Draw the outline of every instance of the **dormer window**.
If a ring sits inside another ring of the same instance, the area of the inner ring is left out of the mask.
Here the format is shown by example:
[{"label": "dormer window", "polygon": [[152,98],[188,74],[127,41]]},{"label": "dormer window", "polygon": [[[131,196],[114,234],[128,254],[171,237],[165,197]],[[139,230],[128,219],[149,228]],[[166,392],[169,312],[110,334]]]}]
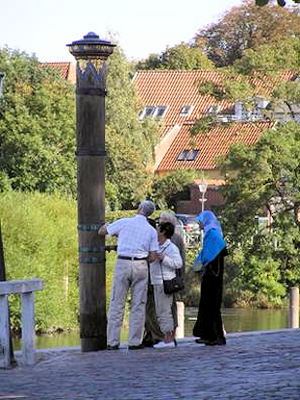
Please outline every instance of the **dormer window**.
[{"label": "dormer window", "polygon": [[154,113],[154,117],[159,118],[163,118],[166,112],[167,108],[167,106],[159,106],[157,107],[156,108]]},{"label": "dormer window", "polygon": [[180,161],[194,161],[198,153],[198,150],[194,149],[190,150],[184,149],[179,155],[177,160]]},{"label": "dormer window", "polygon": [[143,118],[152,116],[153,115],[155,111],[155,107],[151,106],[146,106],[148,107],[145,107],[144,111],[143,115],[144,114]]},{"label": "dormer window", "polygon": [[163,118],[166,112],[167,108],[167,106],[146,106],[142,112],[140,113],[139,117],[141,120],[146,118],[147,117]]},{"label": "dormer window", "polygon": [[193,106],[190,105],[186,105],[182,107],[180,114],[180,116],[186,116],[186,117],[190,115],[192,111],[193,107]]}]

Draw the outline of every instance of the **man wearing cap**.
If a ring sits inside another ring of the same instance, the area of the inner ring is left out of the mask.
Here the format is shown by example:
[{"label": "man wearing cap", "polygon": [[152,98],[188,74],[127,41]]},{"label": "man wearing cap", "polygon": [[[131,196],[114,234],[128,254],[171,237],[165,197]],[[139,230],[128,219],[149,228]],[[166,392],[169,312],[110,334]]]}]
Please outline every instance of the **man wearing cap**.
[{"label": "man wearing cap", "polygon": [[108,225],[103,225],[99,230],[99,235],[103,236],[107,234],[118,237],[117,255],[118,255],[115,267],[111,294],[111,298],[107,330],[108,349],[115,350],[119,348],[122,323],[127,292],[131,287],[131,300],[129,326],[129,349],[137,349],[142,348],[142,341],[145,319],[145,308],[147,297],[148,273],[148,266],[147,262],[148,258],[154,257],[159,248],[157,233],[155,229],[148,223],[147,219],[155,210],[155,206],[153,202],[149,201],[144,201],[139,206],[136,216],[131,218],[122,218]]}]

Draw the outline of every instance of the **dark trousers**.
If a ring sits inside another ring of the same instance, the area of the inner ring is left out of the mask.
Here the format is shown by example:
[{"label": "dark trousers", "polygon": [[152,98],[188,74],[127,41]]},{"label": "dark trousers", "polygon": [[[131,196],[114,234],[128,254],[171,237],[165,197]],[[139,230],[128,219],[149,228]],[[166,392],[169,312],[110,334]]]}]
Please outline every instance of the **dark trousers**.
[{"label": "dark trousers", "polygon": [[221,309],[223,285],[224,257],[223,253],[220,253],[206,268],[201,285],[201,293],[197,319],[196,323],[193,330],[193,335],[207,341],[211,342],[216,341],[225,342],[221,313]]}]

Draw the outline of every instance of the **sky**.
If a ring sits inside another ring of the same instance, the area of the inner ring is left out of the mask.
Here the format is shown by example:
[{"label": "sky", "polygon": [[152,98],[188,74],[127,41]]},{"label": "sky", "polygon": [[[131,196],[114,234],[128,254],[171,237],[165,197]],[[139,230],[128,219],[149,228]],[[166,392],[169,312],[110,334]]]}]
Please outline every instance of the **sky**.
[{"label": "sky", "polygon": [[223,14],[234,6],[242,4],[242,0],[153,0],[149,1],[139,0],[9,0],[0,0],[0,49],[6,45],[12,49],[17,49],[30,54],[35,54],[41,62],[66,61],[74,61],[65,44],[80,39],[89,32],[94,32],[99,35],[101,39],[108,39],[110,33],[112,33],[125,53],[128,60],[138,60],[147,58],[151,53],[161,53],[167,48],[183,42],[191,42],[198,30],[218,20]]}]

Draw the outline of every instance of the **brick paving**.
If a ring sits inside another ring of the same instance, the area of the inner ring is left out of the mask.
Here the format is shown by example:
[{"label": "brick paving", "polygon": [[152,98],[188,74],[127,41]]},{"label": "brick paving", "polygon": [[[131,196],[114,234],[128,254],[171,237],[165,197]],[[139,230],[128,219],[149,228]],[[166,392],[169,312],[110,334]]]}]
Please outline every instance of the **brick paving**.
[{"label": "brick paving", "polygon": [[125,345],[118,351],[101,351],[82,354],[78,348],[43,350],[37,352],[38,361],[34,366],[24,367],[20,364],[15,368],[8,370],[0,369],[0,399],[63,400],[79,400],[92,399],[117,400],[121,399],[132,400],[156,399],[161,400],[186,399],[213,399],[266,400],[300,399],[300,329],[275,331],[253,332],[227,335],[227,346],[207,346],[196,344],[192,337],[180,340],[176,349],[157,350],[148,348],[128,351]]}]

